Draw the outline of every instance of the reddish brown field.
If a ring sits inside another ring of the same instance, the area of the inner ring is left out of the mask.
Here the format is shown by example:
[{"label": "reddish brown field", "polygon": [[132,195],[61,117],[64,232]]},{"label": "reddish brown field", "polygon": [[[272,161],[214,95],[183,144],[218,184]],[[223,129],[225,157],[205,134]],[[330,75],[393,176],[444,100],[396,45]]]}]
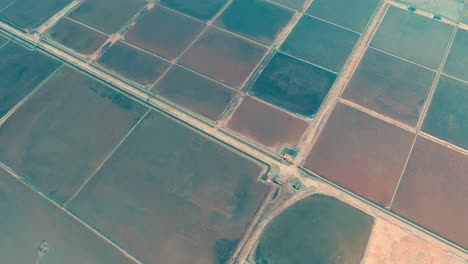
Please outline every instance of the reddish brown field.
[{"label": "reddish brown field", "polygon": [[125,37],[127,41],[135,45],[153,53],[169,59],[173,59],[180,55],[183,51],[204,28],[204,24],[193,19],[178,14],[163,7],[157,6],[155,8],[133,27],[128,31]]},{"label": "reddish brown field", "polygon": [[410,150],[411,144],[415,136],[411,133],[344,105],[338,104],[315,145],[305,162],[305,167],[332,181],[381,205],[387,206],[390,202]]},{"label": "reddish brown field", "polygon": [[418,137],[407,167],[401,182],[391,209],[413,221],[461,245],[468,249],[468,231],[467,227],[468,219],[468,179],[467,175],[468,169],[468,156],[455,151],[423,137]]},{"label": "reddish brown field", "polygon": [[296,146],[299,142],[308,125],[304,120],[295,117],[261,102],[250,97],[244,97],[244,98],[241,104],[234,113],[228,124],[229,128],[254,140],[268,147],[279,148],[285,144]]},{"label": "reddish brown field", "polygon": [[209,28],[181,59],[182,64],[195,70],[234,87],[240,87],[260,61],[267,49],[247,41],[230,34],[214,28]]},{"label": "reddish brown field", "polygon": [[368,49],[363,59],[345,91],[343,97],[377,112],[415,127],[436,73],[373,49]]}]

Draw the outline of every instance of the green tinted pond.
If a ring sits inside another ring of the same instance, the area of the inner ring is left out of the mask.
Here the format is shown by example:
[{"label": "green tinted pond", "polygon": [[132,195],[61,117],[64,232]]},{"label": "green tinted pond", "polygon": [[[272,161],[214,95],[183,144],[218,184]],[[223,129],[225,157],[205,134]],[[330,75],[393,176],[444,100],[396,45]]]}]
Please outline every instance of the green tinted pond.
[{"label": "green tinted pond", "polygon": [[298,202],[282,213],[267,226],[259,242],[255,255],[255,264],[287,264],[292,263],[296,264],[350,263],[360,263],[365,251],[373,223],[373,217],[334,198],[322,195],[312,195]]}]

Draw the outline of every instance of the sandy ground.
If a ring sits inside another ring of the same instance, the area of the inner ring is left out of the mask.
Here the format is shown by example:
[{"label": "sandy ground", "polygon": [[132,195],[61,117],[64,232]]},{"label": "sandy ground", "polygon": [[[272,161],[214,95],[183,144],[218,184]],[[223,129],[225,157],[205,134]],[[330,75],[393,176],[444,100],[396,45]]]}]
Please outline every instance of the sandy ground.
[{"label": "sandy ground", "polygon": [[117,33],[115,33],[109,37],[107,41],[106,41],[91,55],[89,57],[91,61],[96,61],[102,56],[104,47],[109,45],[109,43],[111,43],[110,45],[113,45],[124,37],[121,34]]},{"label": "sandy ground", "polygon": [[433,264],[460,264],[467,263],[463,258],[450,254],[441,247],[440,242],[428,240],[411,233],[411,232],[377,217],[369,242],[366,254],[363,260],[362,264],[398,264],[402,263],[411,264],[418,264],[422,263]]},{"label": "sandy ground", "polygon": [[[427,264],[468,263],[468,255],[452,247],[424,232],[378,209],[363,201],[352,198],[343,192],[328,185],[308,178],[303,178],[304,186],[316,186],[317,192],[333,196],[375,217],[376,221],[371,236],[365,258],[363,260],[363,264],[402,264]],[[452,260],[456,262],[446,262],[445,260]]]}]

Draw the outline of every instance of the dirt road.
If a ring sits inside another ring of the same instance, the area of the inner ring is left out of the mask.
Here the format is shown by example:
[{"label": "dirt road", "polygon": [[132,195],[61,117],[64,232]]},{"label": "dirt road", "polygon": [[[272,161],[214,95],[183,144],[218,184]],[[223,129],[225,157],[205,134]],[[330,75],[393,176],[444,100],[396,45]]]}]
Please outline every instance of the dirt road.
[{"label": "dirt road", "polygon": [[371,40],[382,20],[389,6],[381,2],[367,28],[354,48],[353,52],[344,66],[335,83],[323,103],[306,133],[306,135],[299,146],[300,150],[293,163],[300,165],[303,162],[315,143],[320,133],[331,114],[349,81],[361,60]]},{"label": "dirt road", "polygon": [[35,30],[37,34],[41,34],[48,30],[48,29],[54,25],[64,16],[68,14],[68,13],[82,2],[82,0],[75,0],[68,5],[64,8],[55,14]]}]

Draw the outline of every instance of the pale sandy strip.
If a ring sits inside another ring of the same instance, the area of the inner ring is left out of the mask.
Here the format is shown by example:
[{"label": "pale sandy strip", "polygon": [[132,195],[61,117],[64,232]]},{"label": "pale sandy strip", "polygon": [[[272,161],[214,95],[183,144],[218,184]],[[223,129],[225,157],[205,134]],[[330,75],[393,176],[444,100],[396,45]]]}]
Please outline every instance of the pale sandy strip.
[{"label": "pale sandy strip", "polygon": [[390,56],[401,60],[412,64],[423,68],[436,73],[438,71],[425,66],[412,61],[396,55],[391,53],[374,47],[369,45],[369,48],[380,52]]},{"label": "pale sandy strip", "polygon": [[437,143],[462,154],[466,156],[468,156],[468,150],[453,144],[449,142],[442,139],[436,137],[425,132],[421,131],[419,132],[419,136],[423,137]]},{"label": "pale sandy strip", "polygon": [[338,72],[332,70],[327,68],[311,62],[301,58],[295,56],[291,54],[281,50],[277,52],[279,52],[287,55],[295,59],[300,61],[314,66],[329,72],[331,73],[338,74]]},{"label": "pale sandy strip", "polygon": [[67,19],[78,24],[91,30],[104,35],[106,36],[110,36],[110,35],[103,32],[95,28],[81,22],[67,16],[64,18]]},{"label": "pale sandy strip", "polygon": [[54,26],[60,19],[70,12],[70,11],[81,3],[81,0],[75,0],[58,12],[56,13],[41,25],[36,30],[38,34],[41,34],[46,31],[50,28]]},{"label": "pale sandy strip", "polygon": [[306,16],[319,20],[326,23],[337,27],[343,29],[347,31],[352,32],[359,35],[360,37],[361,33],[346,27],[340,25],[321,18],[310,14],[305,13]]},{"label": "pale sandy strip", "polygon": [[285,9],[287,9],[294,12],[296,12],[298,11],[294,9],[283,4],[279,3],[269,0],[265,0],[263,1],[268,2],[272,4],[273,5],[277,5],[275,6],[281,7]]},{"label": "pale sandy strip", "polygon": [[395,126],[410,132],[412,133],[416,133],[416,129],[406,124],[387,116],[370,109],[346,99],[340,98],[339,101],[341,103],[355,109],[367,114],[378,119],[387,123]]}]

